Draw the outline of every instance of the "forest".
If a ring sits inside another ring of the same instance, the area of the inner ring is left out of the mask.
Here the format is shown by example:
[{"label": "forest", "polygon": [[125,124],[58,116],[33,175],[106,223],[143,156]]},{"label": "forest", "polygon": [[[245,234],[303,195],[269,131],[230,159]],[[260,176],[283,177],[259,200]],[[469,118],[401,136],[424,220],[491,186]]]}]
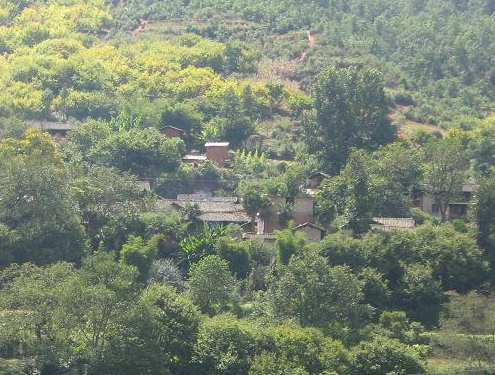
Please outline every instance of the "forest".
[{"label": "forest", "polygon": [[250,0],[0,0],[0,375],[400,375],[495,374],[495,111],[495,0]]}]

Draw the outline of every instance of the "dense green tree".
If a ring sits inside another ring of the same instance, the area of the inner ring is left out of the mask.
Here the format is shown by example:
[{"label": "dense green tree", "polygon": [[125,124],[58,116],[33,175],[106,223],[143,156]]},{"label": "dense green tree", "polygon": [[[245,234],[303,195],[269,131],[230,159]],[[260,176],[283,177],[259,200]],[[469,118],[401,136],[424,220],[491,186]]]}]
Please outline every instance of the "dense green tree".
[{"label": "dense green tree", "polygon": [[285,323],[270,327],[262,333],[265,350],[275,354],[281,363],[291,362],[294,367],[299,366],[310,374],[333,373],[345,373],[348,363],[348,352],[340,342],[324,336],[322,332],[314,328],[304,328],[292,323]]},{"label": "dense green tree", "polygon": [[443,140],[431,140],[425,147],[426,157],[424,187],[425,191],[434,198],[440,212],[442,220],[447,220],[449,214],[448,209],[450,203],[454,202],[456,198],[460,196],[463,184],[466,180],[465,172],[468,167],[468,160],[466,154],[458,140],[454,139],[447,139]]},{"label": "dense green tree", "polygon": [[324,222],[332,221],[330,217],[326,217],[326,215],[336,213],[341,216],[342,223],[341,225],[343,229],[349,229],[356,233],[361,233],[367,230],[371,222],[373,210],[376,203],[375,198],[375,192],[372,184],[370,172],[370,160],[368,155],[362,150],[356,150],[350,156],[347,165],[340,175],[324,182],[320,187],[317,194],[317,205],[323,209],[319,209],[320,216]]},{"label": "dense green tree", "polygon": [[148,280],[151,266],[157,255],[157,249],[150,244],[148,244],[140,237],[130,236],[127,241],[122,247],[120,254],[120,261],[125,264],[135,266],[139,272],[139,281],[144,283]]},{"label": "dense green tree", "polygon": [[384,93],[382,79],[376,71],[368,69],[347,68],[343,69],[328,68],[318,78],[314,88],[315,119],[307,122],[304,129],[310,151],[318,153],[321,163],[328,172],[338,173],[345,165],[352,148],[363,148],[369,150],[373,150],[394,139],[395,131],[388,118],[387,100]]},{"label": "dense green tree", "polygon": [[59,307],[59,301],[60,297],[58,289],[74,272],[73,266],[67,263],[58,263],[44,267],[38,267],[28,263],[21,266],[14,265],[4,270],[1,276],[0,307],[3,311],[0,315],[0,356],[6,356],[15,357],[21,355],[36,356],[41,362],[50,363],[57,367],[67,354],[67,332],[61,327],[57,318],[55,309]]},{"label": "dense green tree", "polygon": [[494,225],[495,221],[495,177],[491,174],[490,176],[480,179],[470,203],[469,215],[477,227],[477,243],[484,249],[488,259],[490,260],[492,267],[495,263],[495,229]]},{"label": "dense green tree", "polygon": [[288,360],[279,358],[272,354],[264,353],[260,355],[255,357],[254,356],[248,375],[306,375],[309,373],[304,370],[302,366],[299,366]]},{"label": "dense green tree", "polygon": [[226,309],[229,303],[231,303],[236,299],[238,291],[238,285],[235,277],[230,271],[228,262],[215,255],[211,255],[201,260],[190,268],[189,277],[187,284],[187,292],[191,299],[202,311],[211,315]]},{"label": "dense green tree", "polygon": [[272,204],[268,196],[261,191],[255,187],[250,187],[245,191],[243,193],[242,204],[247,213],[251,216],[253,226],[255,218],[258,213],[262,216],[268,214],[268,211]]},{"label": "dense green tree", "polygon": [[82,217],[83,224],[94,248],[98,247],[101,242],[109,249],[118,249],[126,239],[128,228],[138,220],[138,215],[152,205],[152,200],[146,199],[138,184],[136,176],[126,173],[121,173],[115,169],[98,166],[91,166],[86,172],[75,171],[75,176],[71,179],[70,193],[77,204]]},{"label": "dense green tree", "polygon": [[495,320],[493,314],[493,310],[495,306],[493,295],[483,295],[472,292],[466,295],[453,295],[446,306],[445,313],[442,317],[441,321],[439,334],[435,336],[434,340],[436,349],[440,354],[449,358],[457,357],[466,359],[470,367],[483,368],[488,364],[494,364],[495,347],[493,334],[495,326]]},{"label": "dense green tree", "polygon": [[185,297],[180,295],[169,286],[153,284],[142,292],[135,304],[121,319],[115,333],[110,337],[103,353],[102,358],[94,367],[92,373],[119,374],[140,374],[144,373],[163,374],[181,374],[188,372],[195,342],[199,331],[200,317],[199,313],[193,304]]},{"label": "dense green tree", "polygon": [[139,129],[131,129],[130,131],[126,131],[115,133],[97,143],[91,150],[90,154],[92,159],[99,163],[108,167],[114,167],[123,172],[130,172],[141,177],[150,178],[158,176],[160,173],[176,171],[180,164],[180,159],[184,149],[184,145],[182,141],[178,140],[171,140],[167,139],[156,130],[152,129],[141,130]]},{"label": "dense green tree", "polygon": [[360,374],[381,375],[390,373],[403,374],[416,374],[425,373],[426,369],[420,358],[418,353],[412,348],[396,340],[384,338],[377,338],[370,342],[364,342],[354,348],[351,352],[352,357],[351,362],[351,373],[356,375]]},{"label": "dense green tree", "polygon": [[292,258],[287,267],[283,269],[279,278],[273,283],[269,292],[269,301],[271,309],[276,316],[290,318],[295,318],[304,326],[310,325],[323,327],[330,324],[339,324],[343,326],[358,324],[362,311],[361,301],[362,297],[361,287],[356,277],[345,267],[331,267],[326,264],[326,260],[313,251],[304,251],[298,256]]},{"label": "dense green tree", "polygon": [[218,255],[229,263],[229,267],[232,273],[236,275],[238,279],[245,279],[250,271],[251,263],[250,254],[248,249],[249,243],[245,242],[240,242],[229,237],[222,237],[217,240],[215,247],[215,249]]},{"label": "dense green tree", "polygon": [[197,374],[214,375],[230,375],[247,374],[250,366],[251,358],[259,352],[256,338],[257,334],[246,322],[243,322],[230,315],[220,315],[203,322],[201,326],[194,352],[193,360],[197,367]]},{"label": "dense green tree", "polygon": [[276,237],[275,246],[277,253],[277,260],[280,265],[287,265],[293,255],[305,250],[307,242],[307,240],[304,233],[294,230],[293,226],[286,229],[282,230],[276,232],[275,237]]},{"label": "dense green tree", "polygon": [[372,268],[364,268],[358,275],[358,279],[361,281],[363,290],[363,302],[373,306],[379,312],[383,311],[390,303],[391,292],[388,287],[388,281],[378,271]]},{"label": "dense green tree", "polygon": [[31,262],[42,264],[65,260],[79,263],[83,255],[84,232],[70,197],[66,168],[52,139],[46,134],[30,129],[21,140],[11,138],[3,140],[0,145],[0,219],[4,240],[8,245],[0,250],[7,257],[18,263]]}]

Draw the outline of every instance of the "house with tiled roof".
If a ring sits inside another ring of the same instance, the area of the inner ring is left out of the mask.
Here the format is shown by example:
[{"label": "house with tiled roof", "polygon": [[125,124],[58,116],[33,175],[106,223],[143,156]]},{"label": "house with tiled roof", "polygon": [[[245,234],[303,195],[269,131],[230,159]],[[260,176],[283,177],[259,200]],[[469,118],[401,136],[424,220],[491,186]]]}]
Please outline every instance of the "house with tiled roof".
[{"label": "house with tiled roof", "polygon": [[195,206],[199,213],[195,218],[201,221],[206,222],[212,225],[233,223],[241,225],[251,223],[251,218],[245,211],[238,197],[210,197],[203,194],[180,194],[177,199],[167,200],[161,200],[161,205],[168,205],[179,211],[183,211],[189,206]]},{"label": "house with tiled roof", "polygon": [[396,229],[409,230],[413,230],[415,227],[415,223],[414,219],[410,218],[392,218],[376,217],[372,219],[371,228],[373,230],[392,230]]}]

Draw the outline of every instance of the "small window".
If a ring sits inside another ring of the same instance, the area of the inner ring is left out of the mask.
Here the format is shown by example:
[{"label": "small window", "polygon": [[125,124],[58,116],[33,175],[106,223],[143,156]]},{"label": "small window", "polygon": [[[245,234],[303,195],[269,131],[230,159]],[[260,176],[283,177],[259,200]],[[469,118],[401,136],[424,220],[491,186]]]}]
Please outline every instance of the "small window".
[{"label": "small window", "polygon": [[294,205],[295,203],[295,201],[294,197],[286,197],[286,204]]}]

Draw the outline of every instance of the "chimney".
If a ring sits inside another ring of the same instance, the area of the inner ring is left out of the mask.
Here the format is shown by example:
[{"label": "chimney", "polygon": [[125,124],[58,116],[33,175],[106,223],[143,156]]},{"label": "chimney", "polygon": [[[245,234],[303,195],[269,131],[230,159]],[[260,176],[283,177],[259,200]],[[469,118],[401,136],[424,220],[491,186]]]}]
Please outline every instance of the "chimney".
[{"label": "chimney", "polygon": [[205,144],[207,161],[208,159],[221,167],[224,167],[226,162],[228,158],[229,148],[229,142],[209,142]]}]

